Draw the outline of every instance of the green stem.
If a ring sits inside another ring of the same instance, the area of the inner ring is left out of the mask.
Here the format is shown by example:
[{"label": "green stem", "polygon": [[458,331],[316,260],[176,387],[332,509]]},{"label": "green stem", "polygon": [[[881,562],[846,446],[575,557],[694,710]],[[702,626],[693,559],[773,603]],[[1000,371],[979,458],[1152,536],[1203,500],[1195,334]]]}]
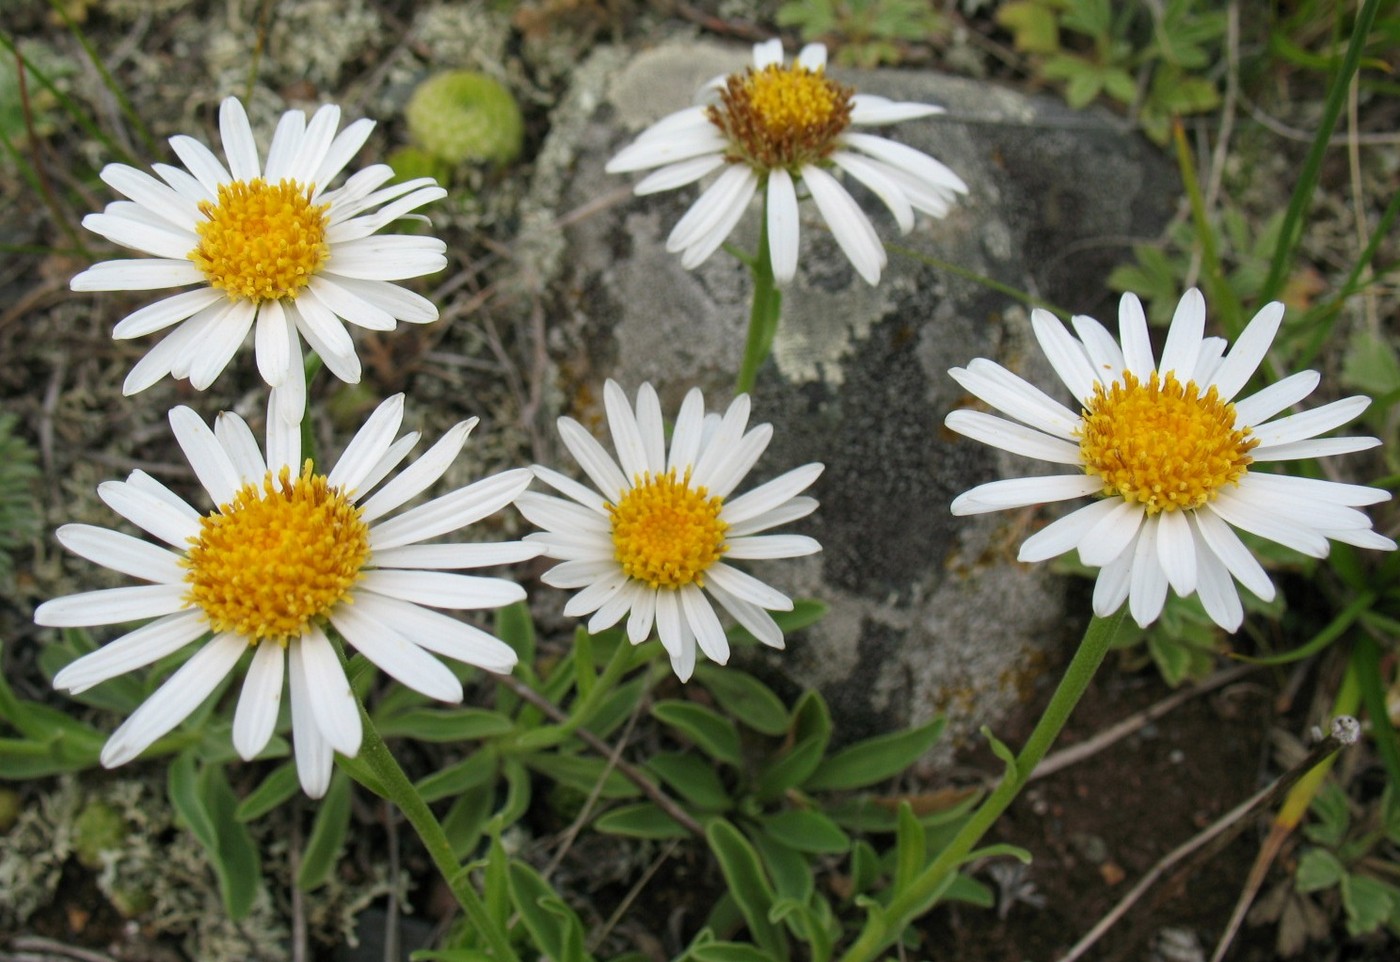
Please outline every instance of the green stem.
[{"label": "green stem", "polygon": [[781,292],[775,284],[769,247],[765,201],[764,215],[761,219],[758,252],[749,265],[754,285],[753,299],[744,354],[736,385],[736,394],[751,393],[760,367],[769,354],[781,315]]},{"label": "green stem", "polygon": [[903,889],[895,893],[887,907],[872,910],[862,934],[842,957],[842,962],[867,962],[896,940],[907,925],[930,906],[971,851],[1028,782],[1034,770],[1053,743],[1097,671],[1126,615],[1126,604],[1115,614],[1107,618],[1094,617],[1050,702],[1013,765],[1009,766],[1001,781],[938,857]]},{"label": "green stem", "polygon": [[[357,698],[363,732],[361,748],[355,761],[361,762],[373,773],[389,800],[396,804],[420,837],[433,862],[468,918],[488,945],[491,956],[500,962],[519,962],[506,933],[498,927],[474,888],[469,873],[457,859],[441,824],[406,775],[380,736],[361,701]],[[353,766],[344,766],[354,774]]]}]

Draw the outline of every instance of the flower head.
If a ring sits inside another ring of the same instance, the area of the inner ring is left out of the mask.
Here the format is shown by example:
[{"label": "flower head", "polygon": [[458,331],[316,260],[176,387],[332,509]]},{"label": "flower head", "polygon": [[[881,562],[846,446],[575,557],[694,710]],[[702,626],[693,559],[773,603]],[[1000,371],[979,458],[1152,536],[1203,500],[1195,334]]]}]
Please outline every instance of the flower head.
[{"label": "flower head", "polygon": [[635,411],[620,387],[610,379],[605,386],[605,408],[618,457],[616,461],[576,420],[560,418],[560,437],[597,489],[593,490],[545,467],[535,466],[536,475],[570,500],[527,491],[515,503],[525,517],[545,531],[525,536],[561,562],[542,578],[553,587],[581,590],[569,600],[564,613],[574,618],[592,613],[587,629],[600,632],[627,616],[627,637],[636,645],[650,637],[653,624],[679,678],[687,681],[695,666],[696,646],[718,664],[728,661],[729,644],[712,602],[716,602],[765,645],[783,648],[783,634],[767,611],[792,609],[791,599],[727,562],[805,556],[821,549],[809,536],[760,533],[810,514],[818,502],[800,494],[816,480],[824,466],[815,463],[796,468],[738,497],[730,497],[768,445],[773,431],[767,423],[748,430],[749,396],[738,396],[724,415],[705,415],[701,391],[693,388],[683,401],[667,453],[659,399],[649,383],[638,389]]},{"label": "flower head", "polygon": [[825,45],[804,46],[795,63],[785,67],[781,42],[776,39],[755,45],[753,67],[708,83],[718,101],[677,111],[648,128],[609,162],[606,169],[615,174],[659,167],[636,186],[637,195],[679,188],[725,168],[672,230],[666,249],[682,253],[684,267],[694,268],[707,259],[726,239],[759,189],[764,190],[767,232],[774,277],[781,285],[796,275],[799,230],[798,187],[805,187],[838,244],[864,280],[876,284],[887,257],[872,225],[832,171],[842,171],[864,185],[888,207],[902,231],[911,230],[915,210],[942,218],[967,185],[946,166],[919,151],[884,138],[850,129],[857,126],[887,124],[941,113],[943,108],[857,93],[827,77]]},{"label": "flower head", "polygon": [[345,322],[373,330],[392,330],[399,320],[426,324],[439,316],[433,303],[390,282],[439,271],[446,265],[445,245],[437,238],[376,234],[381,228],[447,193],[429,177],[383,187],[394,175],[386,164],[364,168],[334,190],[327,189],[366,141],[374,122],[361,119],[338,133],[339,107],[321,106],[308,123],[300,110],[283,114],[263,164],[244,110],[237,98],[227,98],[220,108],[220,126],[227,167],[202,143],[180,134],[169,141],[185,168],[154,164],[155,177],[120,163],[103,168],[101,179],[127,198],[83,219],[86,229],[151,257],[101,262],[72,278],[74,291],[143,290],[199,285],[136,310],[116,325],[113,337],[126,340],[175,326],[129,373],[123,389],[130,396],[168,375],[187,378],[200,391],[212,383],[253,329],[257,366],[266,383],[278,389],[283,420],[298,421],[306,400],[300,340],[304,339],[338,378],[353,383],[360,379],[360,363]]},{"label": "flower head", "polygon": [[100,758],[110,768],[134,758],[196,709],[251,648],[252,656],[234,717],[233,746],[246,760],[264,749],[274,730],[287,673],[298,773],[308,795],[319,796],[327,789],[333,750],[354,757],[363,734],[354,699],[326,630],[328,624],[379,668],[414,690],[446,702],[462,699],[461,682],[430,652],[497,672],[510,671],[517,658],[511,648],[481,630],[430,609],[491,609],[523,599],[524,590],[509,580],[452,573],[536,557],[540,549],[520,542],[443,544],[420,543],[459,530],[509,504],[532,480],[529,469],[506,471],[388,517],[439,479],[459,453],[477,419],[460,422],[415,463],[382,485],[419,439],[416,432],[395,439],[404,413],[402,394],[380,404],[328,474],[300,458],[300,426],[275,415],[276,398],[269,403],[267,454],[262,453],[248,425],[234,413],[220,414],[212,431],[190,408],[176,407],[169,416],[177,440],[216,507],[203,515],[158,481],[141,471],[100,486],[99,495],[113,510],[170,547],[97,526],[68,523],[56,535],[71,552],[149,584],[88,592],[50,600],[36,609],[35,622],[51,626],[91,626],[153,620],[63,668],[53,684],[75,693],[165,657],[204,637],[201,647],[109,738]]},{"label": "flower head", "polygon": [[974,488],[953,500],[953,514],[966,515],[1092,496],[1097,499],[1047,526],[1021,545],[1020,561],[1041,561],[1077,548],[1084,564],[1101,569],[1094,589],[1094,613],[1106,617],[1127,601],[1135,621],[1144,628],[1160,615],[1168,587],[1183,597],[1196,593],[1213,622],[1232,632],[1242,623],[1243,611],[1233,580],[1267,602],[1276,590],[1264,570],[1236,534],[1234,527],[1317,558],[1327,556],[1330,540],[1389,551],[1396,543],[1375,532],[1360,507],[1389,500],[1389,492],[1375,488],[1271,473],[1260,468],[1264,463],[1326,456],[1368,449],[1381,442],[1371,437],[1318,438],[1357,417],[1370,402],[1366,397],[1346,398],[1307,412],[1275,417],[1313,392],[1320,379],[1314,371],[1296,373],[1246,398],[1236,399],[1269,349],[1285,311],[1281,302],[1269,303],[1255,315],[1227,354],[1224,339],[1204,336],[1205,303],[1194,288],[1179,301],[1159,362],[1155,360],[1141,304],[1133,294],[1122,297],[1119,343],[1092,317],[1075,316],[1073,337],[1048,311],[1034,311],[1031,324],[1039,344],[1080,408],[1077,414],[994,362],[980,358],[950,372],[964,389],[1017,421],[967,409],[951,412],[945,423],[956,432],[1014,453],[1077,467],[1075,474],[997,481]]}]

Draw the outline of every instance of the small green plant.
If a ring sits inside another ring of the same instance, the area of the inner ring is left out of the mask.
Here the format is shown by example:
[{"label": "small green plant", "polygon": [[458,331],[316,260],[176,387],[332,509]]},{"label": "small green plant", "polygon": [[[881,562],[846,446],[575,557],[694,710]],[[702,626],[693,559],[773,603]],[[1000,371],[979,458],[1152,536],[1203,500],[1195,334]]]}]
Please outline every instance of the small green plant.
[{"label": "small green plant", "polygon": [[1103,95],[1131,109],[1144,131],[1159,144],[1167,141],[1173,116],[1209,112],[1220,103],[1220,95],[1210,69],[1220,61],[1226,16],[1217,5],[1199,0],[1171,0],[1163,5],[1135,4],[1114,5],[1107,0],[1014,0],[998,8],[996,21],[1011,32],[1016,48],[1029,56],[1041,78],[1061,84],[1068,104],[1079,109]]},{"label": "small green plant", "polygon": [[805,42],[826,41],[835,48],[835,61],[841,65],[868,68],[905,59],[902,49],[903,44],[925,42],[947,30],[946,19],[926,0],[786,0],[779,8],[776,18],[778,25],[798,27]]},{"label": "small green plant", "polygon": [[1302,830],[1312,844],[1302,849],[1294,881],[1296,893],[1339,899],[1348,934],[1354,937],[1371,934],[1385,929],[1400,938],[1400,880],[1395,873],[1400,854],[1400,807],[1392,785],[1378,803],[1371,805],[1365,819],[1354,819],[1347,794],[1334,783],[1328,783],[1317,795],[1311,807],[1312,821]]},{"label": "small green plant", "polygon": [[523,143],[524,123],[518,104],[508,89],[498,81],[482,73],[466,70],[454,70],[432,76],[417,87],[406,108],[406,119],[412,144],[452,167],[470,162],[504,166],[518,158]]},{"label": "small green plant", "polygon": [[7,584],[12,576],[14,564],[11,552],[33,537],[39,530],[39,516],[34,494],[34,484],[38,474],[33,450],[24,439],[13,434],[16,420],[13,416],[0,416],[0,586]]}]

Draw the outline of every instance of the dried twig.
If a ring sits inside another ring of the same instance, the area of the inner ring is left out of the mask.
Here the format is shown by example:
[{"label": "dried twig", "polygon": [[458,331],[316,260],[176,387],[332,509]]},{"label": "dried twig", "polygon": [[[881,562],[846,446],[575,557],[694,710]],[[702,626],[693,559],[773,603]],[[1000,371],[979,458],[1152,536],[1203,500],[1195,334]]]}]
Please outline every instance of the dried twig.
[{"label": "dried twig", "polygon": [[1248,816],[1279,799],[1309,770],[1342,747],[1355,743],[1360,734],[1360,724],[1351,716],[1342,716],[1333,720],[1330,734],[1318,743],[1299,764],[1290,769],[1268,786],[1228,812],[1206,829],[1163,857],[1102,919],[1061,958],[1058,962],[1075,962],[1097,943],[1168,870],[1199,852],[1207,859],[1235,838],[1246,826]]}]

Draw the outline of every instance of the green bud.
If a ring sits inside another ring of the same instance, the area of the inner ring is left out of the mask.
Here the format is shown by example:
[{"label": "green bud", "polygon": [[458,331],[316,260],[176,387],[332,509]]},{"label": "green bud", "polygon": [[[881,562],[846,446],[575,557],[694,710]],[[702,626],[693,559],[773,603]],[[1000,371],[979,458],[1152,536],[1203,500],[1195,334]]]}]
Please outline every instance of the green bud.
[{"label": "green bud", "polygon": [[513,95],[498,81],[475,71],[457,70],[438,74],[421,83],[412,95],[405,111],[411,140],[428,153],[452,165],[469,162],[505,165],[518,158],[523,142],[523,119]]}]

